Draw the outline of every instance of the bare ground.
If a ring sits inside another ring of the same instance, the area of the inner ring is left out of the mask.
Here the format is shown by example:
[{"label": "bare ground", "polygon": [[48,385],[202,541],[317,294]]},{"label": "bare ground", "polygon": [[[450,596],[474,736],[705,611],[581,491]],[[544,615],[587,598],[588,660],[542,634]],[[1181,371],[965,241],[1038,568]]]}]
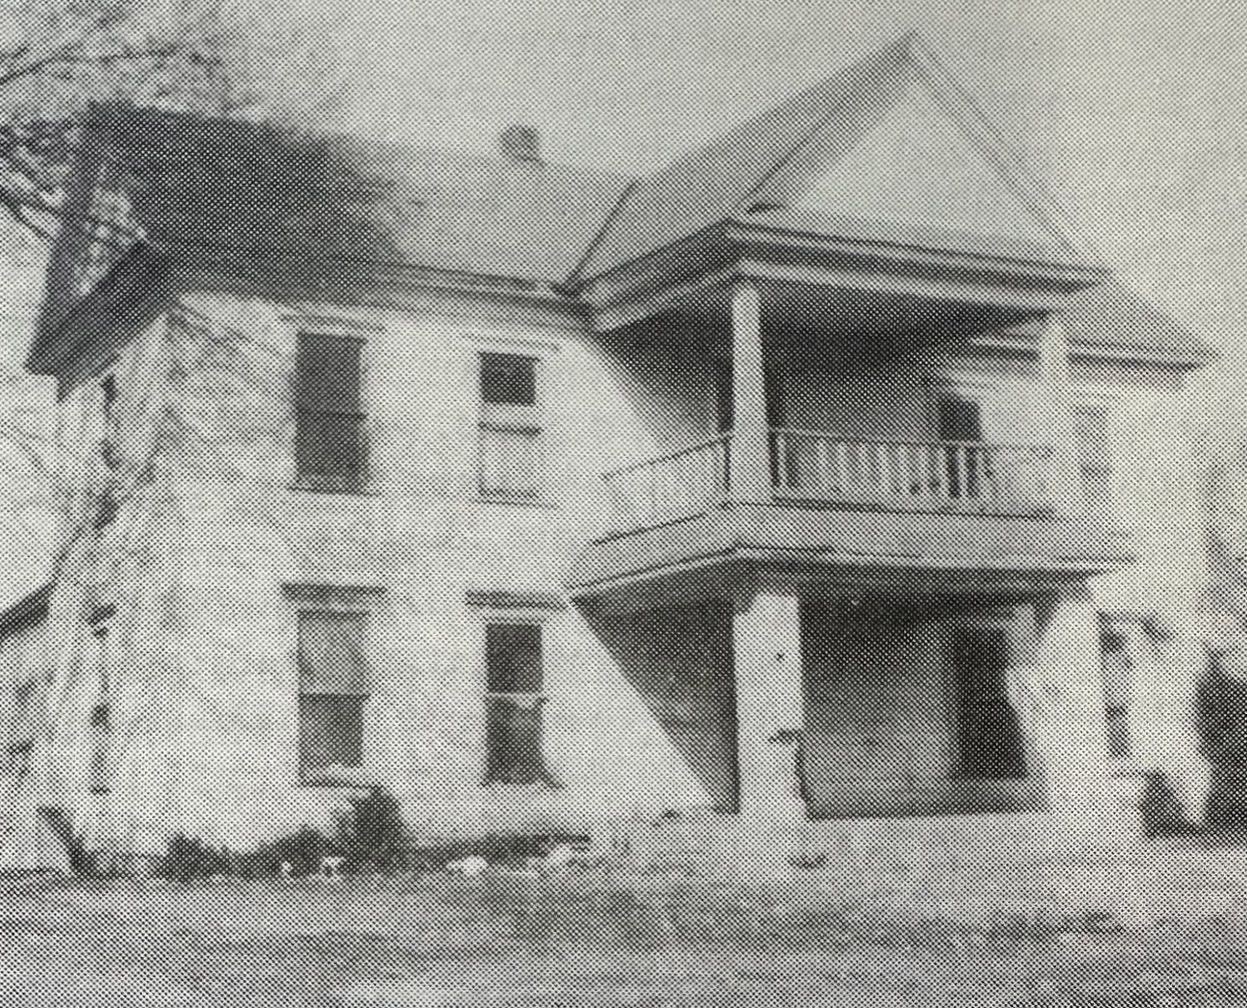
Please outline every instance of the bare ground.
[{"label": "bare ground", "polygon": [[13,1005],[502,1006],[833,1005],[890,1004],[1149,1008],[1247,1004],[1247,850],[1158,843],[1114,864],[1057,864],[963,878],[847,879],[828,872],[797,872],[787,881],[748,886],[707,879],[603,869],[543,879],[506,877],[240,881],[224,880],[188,887],[126,881],[83,884],[15,880],[0,890],[0,999]]}]

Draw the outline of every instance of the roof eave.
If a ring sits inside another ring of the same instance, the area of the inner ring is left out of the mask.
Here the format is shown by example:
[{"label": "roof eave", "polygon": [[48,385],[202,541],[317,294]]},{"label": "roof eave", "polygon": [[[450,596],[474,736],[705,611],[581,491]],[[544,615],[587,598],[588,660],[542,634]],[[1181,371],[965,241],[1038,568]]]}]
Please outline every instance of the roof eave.
[{"label": "roof eave", "polygon": [[949,275],[964,274],[998,277],[1001,283],[1069,292],[1085,289],[1108,279],[1113,274],[1105,264],[1082,257],[1045,257],[1029,254],[1019,246],[1005,251],[942,246],[916,235],[906,239],[818,232],[740,218],[730,221],[725,231],[725,238],[742,247],[798,251],[808,255],[821,255],[836,261],[852,260],[878,263],[883,270],[891,267],[900,271]]}]

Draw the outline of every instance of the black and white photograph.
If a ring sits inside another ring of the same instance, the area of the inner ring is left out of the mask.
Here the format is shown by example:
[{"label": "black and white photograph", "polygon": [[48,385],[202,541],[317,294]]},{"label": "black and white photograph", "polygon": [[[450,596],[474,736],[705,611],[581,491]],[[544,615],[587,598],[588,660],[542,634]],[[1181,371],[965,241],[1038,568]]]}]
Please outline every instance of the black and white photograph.
[{"label": "black and white photograph", "polygon": [[1247,1004],[1247,13],[1231,0],[604,0],[0,0],[0,1001],[17,1006],[293,1008],[1222,1008]]}]

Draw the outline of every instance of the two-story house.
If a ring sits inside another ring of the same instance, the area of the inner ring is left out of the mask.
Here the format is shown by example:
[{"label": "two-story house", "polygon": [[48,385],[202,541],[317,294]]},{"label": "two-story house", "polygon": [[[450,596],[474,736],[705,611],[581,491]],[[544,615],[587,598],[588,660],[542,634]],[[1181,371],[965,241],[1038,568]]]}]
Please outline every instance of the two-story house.
[{"label": "two-story house", "polygon": [[1052,202],[922,42],[906,37],[639,180],[545,162],[533,130],[508,129],[496,158],[288,135],[264,126],[102,106],[88,121],[28,369],[57,380],[65,531],[53,582],[12,616],[10,694],[36,709],[12,721],[10,790],[28,805],[62,809],[89,845],[131,854],[159,850],[174,831],[239,848],[327,818],[349,789],[381,783],[398,795],[413,826],[426,834],[593,828],[604,822],[698,809],[757,824],[903,817],[1108,830],[1123,817],[1110,777],[1097,619],[1086,582],[1131,562],[1131,546],[1105,518],[1098,428],[1104,392],[1119,384],[1172,389],[1208,352],[1163,331],[1087,329],[1080,313],[1115,290],[1107,270],[1069,239]]}]

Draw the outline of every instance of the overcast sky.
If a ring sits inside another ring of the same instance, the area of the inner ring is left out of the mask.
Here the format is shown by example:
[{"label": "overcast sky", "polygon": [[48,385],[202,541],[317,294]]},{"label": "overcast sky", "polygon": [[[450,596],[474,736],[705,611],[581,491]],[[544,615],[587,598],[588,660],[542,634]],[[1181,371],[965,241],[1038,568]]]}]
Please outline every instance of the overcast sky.
[{"label": "overcast sky", "polygon": [[637,173],[652,169],[731,124],[833,71],[864,47],[916,27],[964,80],[1069,209],[1078,227],[1142,291],[1219,342],[1246,337],[1247,275],[1242,240],[1247,231],[1247,18],[1239,3],[1142,3],[1135,0],[970,0],[965,3],[772,0],[626,0],[614,3],[544,0],[301,0],[305,14],[331,18],[346,78],[359,83],[345,118],[353,128],[370,128],[436,145],[488,146],[501,125],[518,119],[540,126],[550,158],[614,165]]}]

